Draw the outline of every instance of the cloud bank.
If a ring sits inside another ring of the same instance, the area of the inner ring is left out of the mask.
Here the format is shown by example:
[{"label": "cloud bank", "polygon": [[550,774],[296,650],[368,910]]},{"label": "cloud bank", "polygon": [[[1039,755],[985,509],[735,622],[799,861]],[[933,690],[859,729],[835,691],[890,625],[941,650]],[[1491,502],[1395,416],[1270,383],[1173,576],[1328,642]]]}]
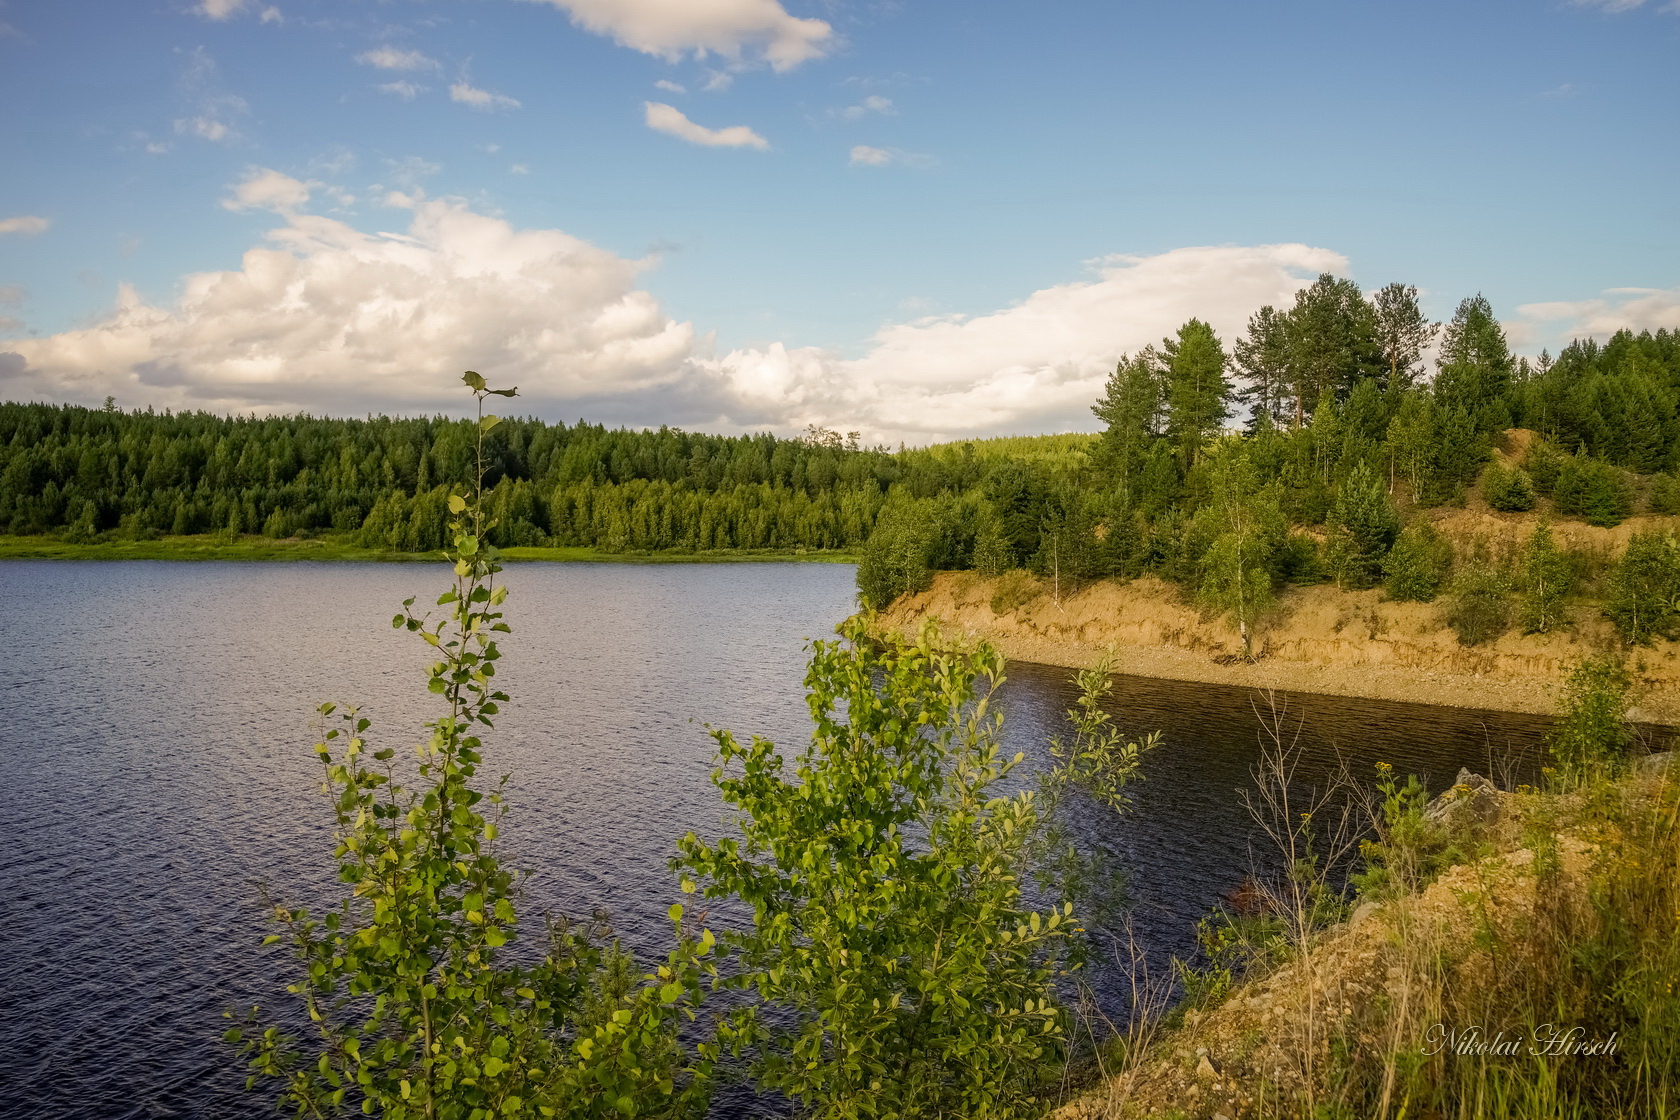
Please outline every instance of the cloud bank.
[{"label": "cloud bank", "polygon": [[109,393],[125,406],[341,413],[459,411],[458,374],[469,367],[521,387],[522,406],[547,416],[641,425],[672,423],[703,430],[800,429],[810,423],[863,432],[869,440],[908,441],[1094,428],[1088,409],[1120,354],[1159,340],[1193,314],[1208,320],[1230,341],[1259,304],[1285,302],[1317,271],[1346,269],[1340,254],[1303,245],[1197,248],[1092,262],[1087,277],[1032,293],[1013,306],[984,315],[936,317],[883,327],[858,359],[777,343],[717,353],[691,323],[674,321],[637,281],[650,262],[624,259],[556,229],[519,229],[455,200],[406,195],[394,200],[413,208],[406,231],[369,233],[305,211],[313,184],[254,167],[223,204],[231,209],[272,211],[283,221],[232,270],[188,275],[172,304],[149,303],[126,285],[103,321],[56,335],[0,343],[0,391],[6,398],[99,401]]},{"label": "cloud bank", "polygon": [[714,53],[736,63],[762,59],[777,71],[787,71],[802,62],[823,56],[833,44],[832,26],[821,20],[792,17],[777,0],[536,0],[548,3],[569,14],[573,23],[589,31],[610,37],[623,46],[674,62],[689,54],[702,58]]}]

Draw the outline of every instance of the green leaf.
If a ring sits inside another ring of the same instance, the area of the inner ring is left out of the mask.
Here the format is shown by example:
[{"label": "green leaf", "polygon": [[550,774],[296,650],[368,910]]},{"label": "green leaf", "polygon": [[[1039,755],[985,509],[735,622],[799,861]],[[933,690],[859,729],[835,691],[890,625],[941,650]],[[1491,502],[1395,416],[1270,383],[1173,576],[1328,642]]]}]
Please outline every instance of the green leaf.
[{"label": "green leaf", "polygon": [[451,495],[448,500],[448,507],[451,513],[455,514],[459,514],[465,511],[467,504],[464,498],[459,495]]},{"label": "green leaf", "polygon": [[486,391],[486,384],[482,376],[476,372],[468,370],[464,373],[462,379],[465,384],[475,391]]},{"label": "green leaf", "polygon": [[495,427],[501,422],[500,418],[492,414],[484,414],[479,421],[479,428],[480,432],[487,432]]}]

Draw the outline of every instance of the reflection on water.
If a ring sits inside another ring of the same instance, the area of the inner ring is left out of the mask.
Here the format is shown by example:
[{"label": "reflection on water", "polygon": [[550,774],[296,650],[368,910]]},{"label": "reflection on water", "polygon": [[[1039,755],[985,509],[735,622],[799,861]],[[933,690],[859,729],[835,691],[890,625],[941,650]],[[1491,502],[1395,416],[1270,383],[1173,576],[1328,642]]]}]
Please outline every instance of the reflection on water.
[{"label": "reflection on water", "polygon": [[[361,702],[374,721],[374,745],[409,746],[428,712],[422,681],[427,648],[388,624],[400,599],[441,589],[445,571],[434,566],[6,563],[0,566],[0,688],[7,719],[0,769],[0,813],[8,839],[0,859],[0,927],[8,938],[0,987],[0,1116],[269,1116],[267,1098],[245,1094],[219,1038],[224,1007],[273,1002],[286,960],[251,948],[266,930],[253,883],[266,879],[308,899],[331,897],[330,840],[307,718],[321,698]],[[805,733],[803,641],[826,635],[853,607],[852,569],[843,565],[523,565],[509,570],[511,622],[502,681],[513,697],[488,744],[489,770],[511,772],[515,813],[505,832],[512,862],[533,869],[526,915],[609,906],[631,945],[659,949],[675,888],[665,864],[680,833],[722,827],[704,721],[796,746]],[[1192,926],[1251,866],[1251,828],[1239,798],[1258,750],[1249,691],[1120,677],[1113,706],[1128,730],[1164,732],[1126,818],[1073,799],[1075,829],[1117,847],[1129,864],[1138,932],[1157,958],[1189,951]],[[1461,765],[1508,776],[1527,771],[1543,720],[1327,697],[1289,697],[1288,722],[1303,725],[1304,777],[1327,772],[1340,751],[1361,769],[1380,759],[1443,788]],[[1037,760],[1074,698],[1067,671],[1015,664],[1002,694],[1009,744]]]}]

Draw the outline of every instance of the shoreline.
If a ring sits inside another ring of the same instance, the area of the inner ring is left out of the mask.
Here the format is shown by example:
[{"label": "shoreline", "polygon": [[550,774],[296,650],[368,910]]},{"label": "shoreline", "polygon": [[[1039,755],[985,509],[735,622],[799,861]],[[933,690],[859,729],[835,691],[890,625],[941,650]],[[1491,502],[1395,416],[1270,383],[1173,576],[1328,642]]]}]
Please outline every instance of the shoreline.
[{"label": "shoreline", "polygon": [[[1115,673],[1191,682],[1555,716],[1560,688],[1569,667],[1582,658],[1611,651],[1614,635],[1593,610],[1579,609],[1567,630],[1544,635],[1507,634],[1477,647],[1463,647],[1439,619],[1438,604],[1381,602],[1380,591],[1343,592],[1326,586],[1285,589],[1275,610],[1256,627],[1256,660],[1243,659],[1240,639],[1222,623],[1184,602],[1177,589],[1151,577],[1123,583],[1100,581],[1057,599],[1046,585],[1021,572],[990,579],[971,572],[938,572],[927,590],[902,598],[876,616],[879,629],[909,631],[931,617],[957,636],[990,641],[1007,659],[1075,669],[1087,668],[1111,652]],[[1680,642],[1626,651],[1635,690],[1631,720],[1680,727]]]},{"label": "shoreline", "polygon": [[[0,536],[0,560],[67,560],[107,562],[147,560],[262,562],[318,562],[443,563],[441,554],[405,552],[364,547],[331,539],[273,539],[257,536],[242,536],[235,540],[205,535],[131,541],[69,542],[50,537]],[[522,546],[501,549],[502,558],[509,562],[665,564],[706,563],[857,563],[857,555],[838,551],[726,550],[699,552],[616,553],[585,547],[544,547]]]}]

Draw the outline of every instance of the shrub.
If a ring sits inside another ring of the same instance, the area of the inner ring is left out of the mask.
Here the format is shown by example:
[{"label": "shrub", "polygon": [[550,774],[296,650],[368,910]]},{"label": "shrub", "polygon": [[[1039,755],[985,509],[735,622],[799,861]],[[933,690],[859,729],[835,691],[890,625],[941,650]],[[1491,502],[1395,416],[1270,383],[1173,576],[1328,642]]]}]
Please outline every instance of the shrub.
[{"label": "shrub", "polygon": [[1626,518],[1632,511],[1632,493],[1623,472],[1603,460],[1572,456],[1560,466],[1553,494],[1559,512],[1582,517],[1594,526],[1613,527]]},{"label": "shrub", "polygon": [[604,924],[551,926],[546,952],[531,966],[505,960],[517,936],[517,876],[497,856],[498,822],[507,810],[499,788],[487,795],[474,784],[485,746],[480,736],[509,698],[495,685],[506,586],[497,584],[498,554],[483,542],[493,525],[485,515],[482,435],[498,422],[481,411],[489,390],[476,372],[466,377],[480,403],[477,486],[472,500],[448,498],[455,583],[437,600],[442,619],[413,615],[411,597],[392,623],[422,637],[437,653],[427,681],[447,712],[430,722],[412,786],[399,781],[394,748],[371,750],[365,736],[371,723],[354,708],[321,705],[322,735],[316,746],[334,809],[338,876],[349,894],[322,917],[283,903],[273,913],[285,930],[264,943],[288,941],[301,974],[288,990],[300,997],[314,1025],[304,1041],[262,1024],[259,1007],[226,1036],[248,1059],[251,1087],[264,1076],[284,1083],[283,1105],[301,1116],[339,1115],[354,1110],[389,1118],[523,1116],[599,1117],[703,1110],[709,1061],[685,1063],[676,1030],[698,1002],[713,936],[682,937],[682,906],[671,907],[680,943],[654,974],[639,978],[628,955],[606,940]]},{"label": "shrub", "polygon": [[1481,475],[1480,486],[1484,500],[1494,509],[1509,512],[1521,512],[1533,509],[1535,504],[1535,492],[1528,476],[1522,470],[1505,468],[1497,463],[1490,463]]},{"label": "shrub", "polygon": [[1576,665],[1566,680],[1563,713],[1547,737],[1547,744],[1567,785],[1577,784],[1592,773],[1611,769],[1624,759],[1634,737],[1626,717],[1630,679],[1618,663],[1607,658],[1591,658]]},{"label": "shrub", "polygon": [[1454,582],[1452,601],[1446,618],[1462,645],[1472,646],[1490,641],[1501,635],[1510,625],[1510,580],[1503,569],[1483,559],[1465,567]]},{"label": "shrub", "polygon": [[1680,514],[1680,477],[1663,473],[1653,480],[1648,499],[1650,508],[1653,513],[1671,515]]},{"label": "shrub", "polygon": [[1540,495],[1551,497],[1565,458],[1549,441],[1538,441],[1532,447],[1525,461],[1526,471],[1535,489]]},{"label": "shrub", "polygon": [[931,512],[932,502],[909,500],[889,503],[883,510],[862,550],[856,578],[861,600],[866,608],[884,609],[903,595],[924,590],[931,580],[930,557],[939,536],[938,520]]},{"label": "shrub", "polygon": [[1403,530],[1390,553],[1383,562],[1387,598],[1396,601],[1430,602],[1435,599],[1450,570],[1452,559],[1452,545],[1426,520],[1420,518]]},{"label": "shrub", "polygon": [[759,1088],[784,1093],[815,1117],[910,1116],[1038,1116],[1044,1107],[1040,1096],[1062,1056],[1068,1022],[1053,993],[1056,969],[1073,936],[1070,903],[1039,911],[1021,893],[1040,816],[1032,794],[996,791],[1016,764],[1002,755],[988,698],[1000,679],[1001,659],[988,646],[960,653],[941,648],[931,627],[917,641],[875,641],[855,619],[842,626],[840,642],[815,642],[806,688],[815,727],[809,744],[787,765],[774,744],[756,737],[745,746],[727,731],[714,731],[722,763],[713,780],[738,816],[740,834],[710,844],[690,833],[678,843],[684,890],[743,901],[753,909],[752,929],[724,938],[738,953],[729,985],[758,993],[766,1013],[751,1005],[733,1014],[723,1034],[737,1052],[752,1052],[751,1072]]},{"label": "shrub", "polygon": [[1623,638],[1630,644],[1649,645],[1653,637],[1675,637],[1680,630],[1680,539],[1670,531],[1634,534],[1622,559],[1612,571],[1605,611]]}]

